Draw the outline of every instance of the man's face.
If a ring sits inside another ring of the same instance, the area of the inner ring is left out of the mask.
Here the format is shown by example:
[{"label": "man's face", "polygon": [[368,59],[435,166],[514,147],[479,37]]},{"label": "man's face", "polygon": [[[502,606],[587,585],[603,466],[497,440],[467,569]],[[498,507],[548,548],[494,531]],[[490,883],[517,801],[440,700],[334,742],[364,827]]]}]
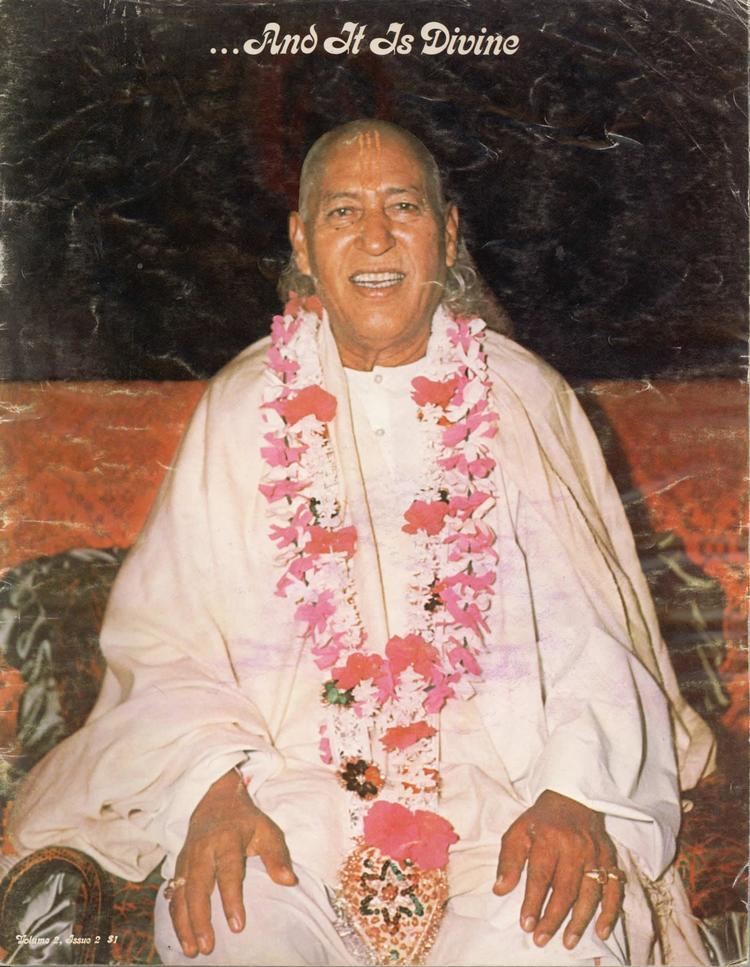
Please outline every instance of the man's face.
[{"label": "man's face", "polygon": [[290,216],[290,237],[300,271],[313,277],[319,297],[326,308],[344,364],[368,370],[375,364],[396,365],[419,358],[426,348],[432,316],[441,299],[446,270],[455,260],[458,216],[454,207],[449,208],[444,224],[430,205],[424,171],[407,144],[396,137],[375,130],[362,132],[353,143],[340,143],[329,149],[311,196],[304,223],[298,212]]}]

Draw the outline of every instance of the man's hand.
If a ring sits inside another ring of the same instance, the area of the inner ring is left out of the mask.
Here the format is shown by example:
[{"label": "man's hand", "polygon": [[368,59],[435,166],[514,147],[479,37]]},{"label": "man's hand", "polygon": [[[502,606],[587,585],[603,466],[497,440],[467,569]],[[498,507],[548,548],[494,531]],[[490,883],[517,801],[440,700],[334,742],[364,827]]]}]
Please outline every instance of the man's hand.
[{"label": "man's hand", "polygon": [[[515,889],[527,860],[526,890],[521,910],[521,926],[525,931],[534,933],[534,943],[543,947],[558,929],[572,908],[572,915],[563,935],[563,942],[567,949],[574,949],[601,901],[602,910],[596,924],[596,932],[603,941],[609,936],[618,917],[623,897],[623,885],[618,878],[609,878],[603,887],[583,873],[591,869],[617,870],[617,858],[614,846],[605,830],[603,816],[575,801],[548,790],[541,794],[534,805],[519,817],[503,835],[494,893],[503,896]],[[553,891],[542,916],[542,908],[550,887]]]},{"label": "man's hand", "polygon": [[272,880],[280,885],[294,885],[297,881],[283,834],[277,825],[252,802],[239,775],[233,769],[215,782],[197,806],[191,818],[184,847],[177,858],[175,880],[185,882],[173,890],[169,908],[175,930],[186,956],[193,957],[199,952],[208,955],[214,948],[214,936],[210,916],[210,898],[217,881],[226,918],[232,932],[240,932],[246,926],[242,887],[245,869],[245,856],[258,855]]}]

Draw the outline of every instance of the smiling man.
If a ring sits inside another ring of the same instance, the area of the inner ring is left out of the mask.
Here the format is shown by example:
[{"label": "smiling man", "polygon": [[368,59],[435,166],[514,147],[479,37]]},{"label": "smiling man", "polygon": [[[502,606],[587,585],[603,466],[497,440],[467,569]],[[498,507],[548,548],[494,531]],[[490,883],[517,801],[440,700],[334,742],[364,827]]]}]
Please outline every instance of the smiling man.
[{"label": "smiling man", "polygon": [[432,317],[442,297],[446,273],[456,260],[458,217],[454,205],[442,210],[421,159],[400,140],[378,128],[363,131],[354,142],[331,147],[321,160],[327,141],[314,150],[302,177],[301,212],[290,216],[290,237],[299,270],[316,281],[316,291],[327,311],[343,366],[358,370],[371,370],[376,363],[389,368],[410,363],[425,356]]},{"label": "smiling man", "polygon": [[695,783],[711,758],[708,732],[679,696],[620,504],[591,430],[570,390],[553,371],[479,318],[497,316],[460,242],[458,210],[443,198],[435,160],[413,135],[383,122],[359,121],[335,129],[313,145],[302,170],[299,211],[289,217],[293,261],[283,280],[290,297],[269,338],[251,347],[211,382],[142,537],[122,567],[101,637],[110,670],[89,723],[36,769],[14,812],[13,836],[24,849],[55,842],[83,848],[119,875],[141,878],[166,856],[156,914],[156,941],[163,961],[232,964],[610,964],[651,962],[656,944],[667,963],[704,963],[704,953],[671,864],[679,821],[679,787]]}]

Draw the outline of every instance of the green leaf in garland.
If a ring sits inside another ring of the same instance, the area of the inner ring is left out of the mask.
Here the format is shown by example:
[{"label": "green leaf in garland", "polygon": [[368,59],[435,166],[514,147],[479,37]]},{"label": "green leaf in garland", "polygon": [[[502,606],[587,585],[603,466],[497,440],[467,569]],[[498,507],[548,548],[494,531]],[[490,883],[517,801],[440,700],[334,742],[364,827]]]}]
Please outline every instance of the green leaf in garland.
[{"label": "green leaf in garland", "polygon": [[337,688],[334,681],[330,680],[324,684],[324,700],[330,704],[346,706],[350,704],[353,700],[353,694],[351,690],[341,690]]}]

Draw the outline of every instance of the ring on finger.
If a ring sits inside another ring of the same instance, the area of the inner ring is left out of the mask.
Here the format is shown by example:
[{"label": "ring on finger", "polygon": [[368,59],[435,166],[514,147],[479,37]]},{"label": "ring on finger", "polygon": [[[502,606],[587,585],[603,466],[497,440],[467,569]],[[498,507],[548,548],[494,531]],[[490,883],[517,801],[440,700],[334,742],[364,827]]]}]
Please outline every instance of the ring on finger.
[{"label": "ring on finger", "polygon": [[172,899],[177,891],[185,887],[187,883],[187,879],[184,877],[177,877],[168,880],[167,885],[164,891],[164,895],[165,899],[170,900]]},{"label": "ring on finger", "polygon": [[584,876],[593,880],[601,886],[603,886],[607,884],[609,876],[607,870],[600,868],[594,868],[589,870],[585,870],[583,874]]},{"label": "ring on finger", "polygon": [[606,869],[606,875],[608,879],[615,880],[621,883],[626,883],[626,874],[621,868],[617,867],[611,867]]}]

